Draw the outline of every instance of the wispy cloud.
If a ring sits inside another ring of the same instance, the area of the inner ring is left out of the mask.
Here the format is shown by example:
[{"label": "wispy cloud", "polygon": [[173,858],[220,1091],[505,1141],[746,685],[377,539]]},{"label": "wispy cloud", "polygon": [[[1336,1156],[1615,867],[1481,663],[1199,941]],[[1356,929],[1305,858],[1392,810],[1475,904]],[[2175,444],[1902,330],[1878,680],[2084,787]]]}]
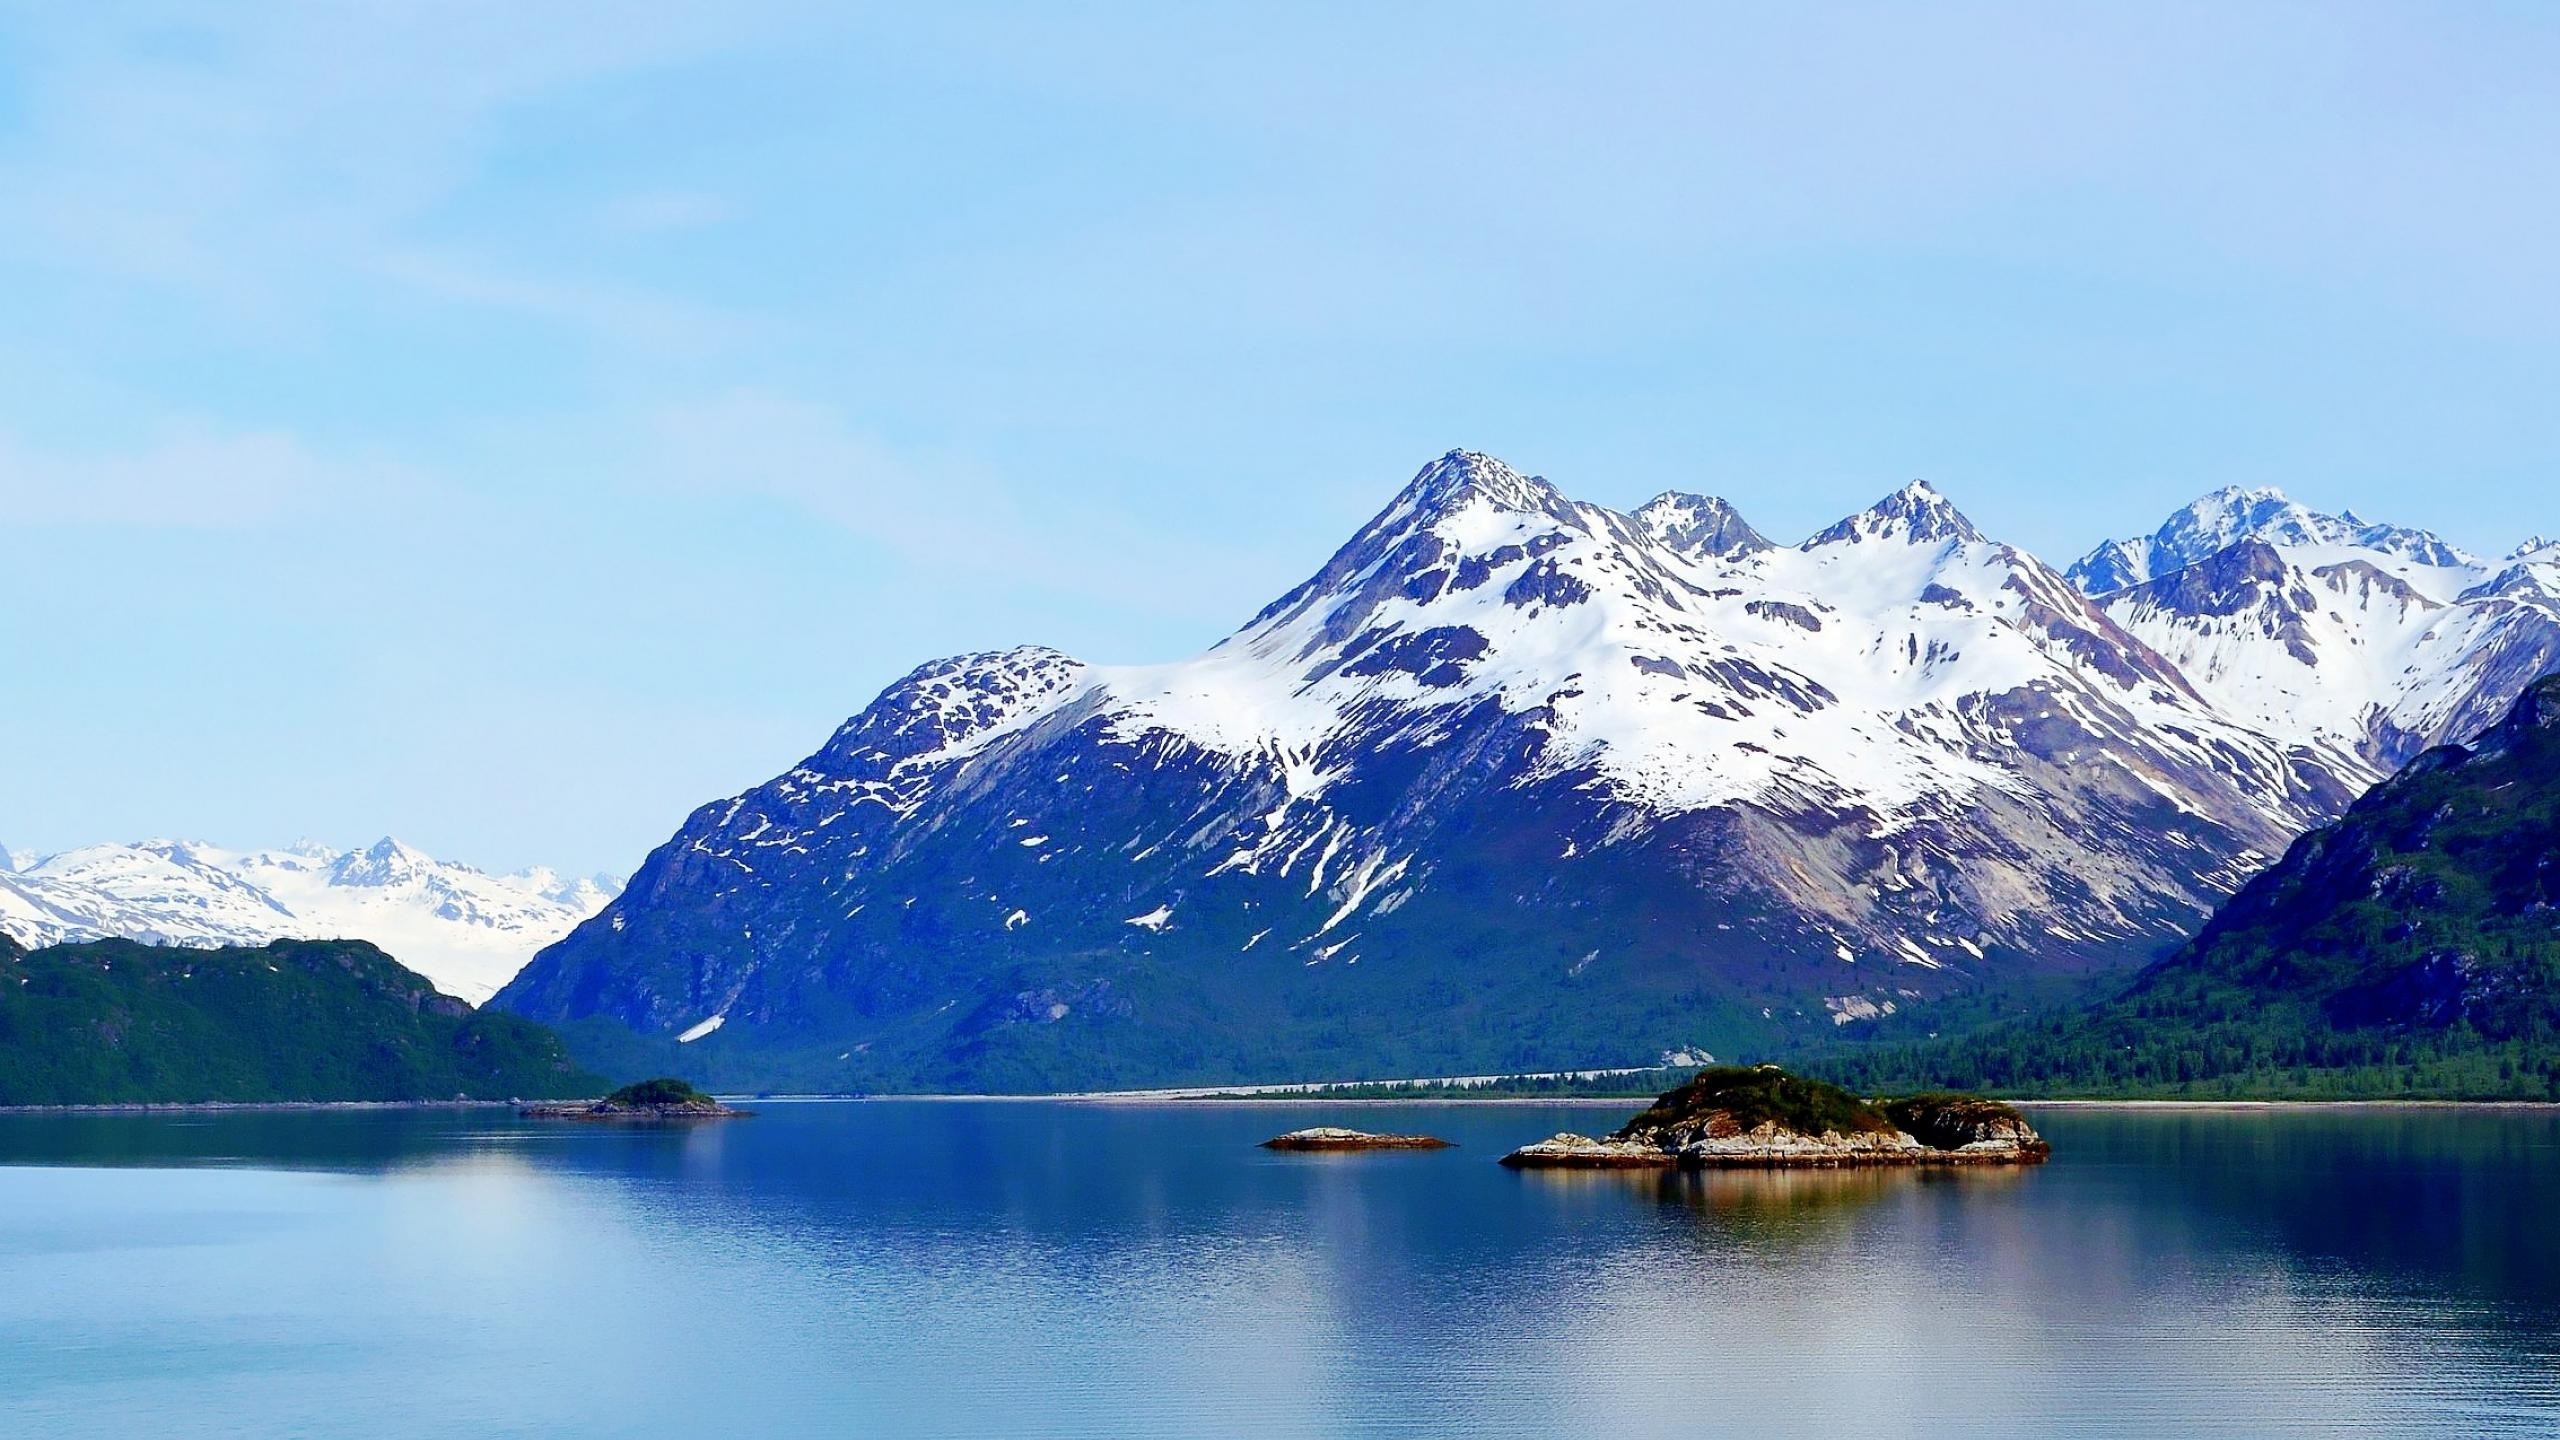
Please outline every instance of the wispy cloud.
[{"label": "wispy cloud", "polygon": [[[434,294],[473,290],[454,275],[468,269],[484,300],[560,321],[620,331],[642,300],[586,276],[577,258],[480,255],[467,266],[443,251],[453,220],[520,107],[741,44],[763,28],[756,15],[688,14],[683,7],[384,2],[360,6],[154,13],[30,12],[10,24],[12,47],[25,58],[10,117],[20,142],[0,157],[0,190],[9,194],[12,222],[0,250],[57,270],[147,286],[213,310],[275,318],[330,313],[390,275],[445,282]],[[707,198],[664,195],[636,204],[626,220],[663,226],[709,222]],[[568,298],[526,304],[526,296],[551,289]]]},{"label": "wispy cloud", "polygon": [[118,450],[74,450],[40,447],[0,432],[0,514],[15,527],[90,526],[207,531],[237,531],[262,528],[358,499],[368,506],[420,495],[434,488],[428,477],[413,467],[383,458],[324,455],[287,431],[224,431],[190,424],[139,446]]},{"label": "wispy cloud", "polygon": [[175,436],[147,448],[119,453],[67,453],[34,451],[7,436],[0,436],[0,505],[14,525],[120,525],[196,529],[235,529],[267,523],[325,490],[327,469],[291,436],[281,433],[215,434],[202,432]]},{"label": "wispy cloud", "polygon": [[[1229,594],[1239,577],[1278,572],[1259,535],[1238,530],[1175,534],[1158,517],[1094,503],[1079,491],[948,448],[898,443],[858,425],[831,404],[773,390],[739,389],[664,408],[633,430],[645,446],[635,470],[656,484],[707,496],[750,497],[791,507],[947,584],[957,578],[1111,605],[1125,612],[1197,618],[1201,597]],[[1143,566],[1109,564],[1109,556],[1145,554]]]}]

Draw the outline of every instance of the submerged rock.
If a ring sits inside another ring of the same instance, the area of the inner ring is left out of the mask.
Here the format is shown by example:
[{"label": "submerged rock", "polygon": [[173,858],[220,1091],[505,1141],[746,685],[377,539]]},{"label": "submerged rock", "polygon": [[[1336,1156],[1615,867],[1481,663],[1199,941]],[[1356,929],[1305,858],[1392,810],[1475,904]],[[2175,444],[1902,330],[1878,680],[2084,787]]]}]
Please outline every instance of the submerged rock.
[{"label": "submerged rock", "polygon": [[1451,1142],[1424,1135],[1379,1134],[1338,1127],[1316,1127],[1294,1131],[1261,1142],[1261,1148],[1288,1151],[1352,1151],[1382,1149],[1430,1149],[1449,1148]]},{"label": "submerged rock", "polygon": [[1637,1168],[1678,1166],[1716,1168],[2006,1164],[2034,1164],[2047,1158],[2051,1149],[2014,1108],[2000,1102],[1966,1095],[1934,1094],[1880,1102],[1865,1101],[1831,1085],[1790,1075],[1774,1066],[1710,1068],[1664,1096],[1606,1140],[1565,1133],[1512,1151],[1501,1163],[1518,1168]]}]

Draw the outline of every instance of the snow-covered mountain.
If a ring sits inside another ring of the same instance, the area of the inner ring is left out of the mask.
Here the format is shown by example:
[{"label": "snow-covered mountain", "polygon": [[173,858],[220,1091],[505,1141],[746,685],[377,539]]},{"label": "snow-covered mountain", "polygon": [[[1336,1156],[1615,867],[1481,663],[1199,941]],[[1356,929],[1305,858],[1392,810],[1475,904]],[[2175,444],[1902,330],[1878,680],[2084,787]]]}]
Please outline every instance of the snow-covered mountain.
[{"label": "snow-covered mountain", "polygon": [[[763,1084],[1009,1086],[1553,1068],[1690,1045],[1766,1054],[1866,1019],[2132,962],[2188,927],[2302,828],[2335,814],[2374,771],[2342,738],[2280,734],[2236,717],[2064,576],[1977,529],[1929,486],[1914,483],[1794,548],[1771,545],[1720,500],[1671,493],[1628,515],[1577,501],[1484,455],[1454,452],[1426,468],[1318,572],[1203,656],[1166,666],[1097,667],[1042,648],[957,657],[917,669],[776,781],[697,811],[604,912],[530,964],[496,1002],[548,1021],[627,1028],[645,1044],[683,1040],[695,1071]],[[2186,541],[2146,543],[2146,564]]]},{"label": "snow-covered mountain", "polygon": [[543,868],[501,876],[432,858],[387,837],[366,848],[342,851],[306,843],[279,850],[232,851],[197,842],[159,840],[87,846],[37,858],[20,851],[0,872],[0,931],[30,946],[108,937],[191,946],[262,943],[279,938],[360,938],[374,942],[445,991],[476,1004],[486,999],[536,951],[600,909],[619,889],[607,876],[565,879]]},{"label": "snow-covered mountain", "polygon": [[2366,521],[2351,510],[2334,517],[2313,511],[2271,487],[2224,487],[2178,510],[2153,535],[2105,542],[2065,572],[2090,593],[2102,595],[2147,582],[2197,564],[2243,540],[2334,554],[2378,555],[2416,566],[2435,568],[2464,567],[2477,562],[2428,532]]},{"label": "snow-covered mountain", "polygon": [[2183,508],[2153,536],[2107,543],[2069,571],[2120,625],[2166,657],[2225,715],[2291,744],[2345,749],[2359,757],[2376,780],[2429,746],[2462,739],[2494,723],[2532,681],[2560,666],[2560,547],[2536,540],[2495,562],[2473,557],[2423,531],[2316,513],[2269,489],[2220,491]]}]

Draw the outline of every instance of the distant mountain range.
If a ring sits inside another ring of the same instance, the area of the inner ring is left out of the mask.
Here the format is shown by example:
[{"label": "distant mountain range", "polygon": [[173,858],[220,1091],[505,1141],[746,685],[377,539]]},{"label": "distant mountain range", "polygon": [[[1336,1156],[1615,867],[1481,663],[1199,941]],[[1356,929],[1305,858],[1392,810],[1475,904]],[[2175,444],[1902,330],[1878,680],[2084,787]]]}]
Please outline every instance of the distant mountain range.
[{"label": "distant mountain range", "polygon": [[1987,536],[1926,484],[1913,484],[1793,547],[1770,543],[1720,499],[1671,493],[1627,514],[1577,501],[1486,456],[1454,451],[1427,467],[1321,569],[1204,656],[1165,666],[1104,668],[1039,648],[955,657],[918,668],[775,781],[697,810],[611,906],[535,959],[495,1000],[596,1046],[654,1048],[723,1081],[845,1088],[1004,1088],[1490,1071],[1646,1061],[1674,1048],[1778,1055],[1888,1014],[1960,1017],[2136,966],[2181,937],[2302,830],[2332,818],[2404,757],[2497,714],[2560,655],[2560,547],[2483,563],[2421,533],[2312,513],[2270,492],[2221,492],[2184,509],[2150,538],[2106,544],[2065,573]]},{"label": "distant mountain range", "polygon": [[380,945],[447,993],[475,1003],[484,1001],[536,952],[600,909],[620,888],[609,876],[565,878],[545,868],[500,875],[433,858],[387,837],[361,849],[341,850],[305,843],[278,850],[234,851],[199,842],[162,840],[88,846],[43,856],[0,850],[0,932],[33,947],[113,937],[180,946],[254,945],[281,938],[362,938]]},{"label": "distant mountain range", "polygon": [[2533,685],[2505,718],[2469,743],[2430,750],[2353,806],[2341,820],[2309,833],[2222,909],[2194,940],[2103,1003],[1926,1046],[1836,1060],[1833,1070],[1867,1087],[1911,1079],[2022,1094],[2392,1096],[2560,1099],[2560,676]]},{"label": "distant mountain range", "polygon": [[2477,559],[2422,531],[2311,512],[2273,490],[2223,490],[2183,509],[2151,537],[2108,543],[2068,572],[2125,629],[2164,656],[2221,711],[2290,745],[2344,748],[2384,774],[2432,745],[2461,740],[2496,722],[2524,686],[2560,667],[2560,544],[2534,539],[2499,561]]}]

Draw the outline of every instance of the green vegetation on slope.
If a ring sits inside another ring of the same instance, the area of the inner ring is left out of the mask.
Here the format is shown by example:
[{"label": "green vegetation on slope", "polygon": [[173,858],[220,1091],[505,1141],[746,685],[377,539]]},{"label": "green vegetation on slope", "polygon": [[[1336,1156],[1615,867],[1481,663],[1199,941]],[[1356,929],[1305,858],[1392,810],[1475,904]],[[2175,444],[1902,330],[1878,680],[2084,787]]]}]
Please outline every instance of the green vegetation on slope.
[{"label": "green vegetation on slope", "polygon": [[189,949],[110,940],[28,951],[0,942],[0,1104],[334,1101],[548,1098],[597,1093],[603,1082],[575,1065],[555,1033],[517,1016],[475,1010],[361,941],[280,941],[261,947]]},{"label": "green vegetation on slope", "polygon": [[2191,943],[2142,974],[2123,995],[2094,1007],[2000,1025],[1948,1041],[1833,1056],[1817,1068],[1860,1089],[1941,1083],[2011,1094],[2150,1097],[2560,1099],[2560,676],[2532,686],[2508,718],[2474,745],[2433,750],[2362,799],[2338,823],[2302,837],[2281,861],[2244,888]]},{"label": "green vegetation on slope", "polygon": [[631,1108],[715,1104],[714,1099],[683,1079],[672,1077],[659,1077],[623,1086],[604,1097],[607,1104]]},{"label": "green vegetation on slope", "polygon": [[1881,1133],[1897,1128],[1881,1108],[1830,1083],[1793,1075],[1773,1065],[1708,1067],[1697,1072],[1689,1081],[1666,1093],[1617,1132],[1623,1137],[1668,1126],[1708,1110],[1723,1110],[1740,1130],[1748,1131],[1768,1122],[1803,1135]]}]

